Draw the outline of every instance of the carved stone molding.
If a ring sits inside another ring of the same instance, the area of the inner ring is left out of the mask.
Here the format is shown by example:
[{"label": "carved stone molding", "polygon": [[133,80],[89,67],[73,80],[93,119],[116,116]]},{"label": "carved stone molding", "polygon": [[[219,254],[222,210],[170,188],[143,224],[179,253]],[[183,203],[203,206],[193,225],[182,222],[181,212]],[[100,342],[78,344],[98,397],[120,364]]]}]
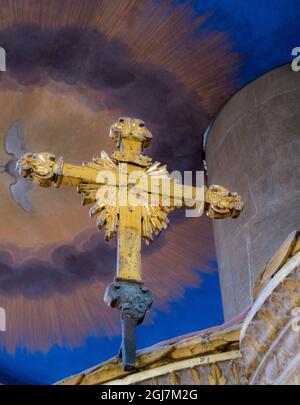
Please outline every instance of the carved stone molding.
[{"label": "carved stone molding", "polygon": [[156,345],[138,353],[136,370],[132,372],[124,371],[119,357],[112,359],[92,369],[62,381],[58,384],[67,385],[130,384],[145,384],[158,385],[165,384],[169,385],[192,384],[198,385],[207,384],[217,385],[222,384],[233,384],[245,382],[242,365],[240,361],[239,343],[240,325],[236,325],[228,328],[220,327],[214,328],[185,337],[176,338],[171,341]]},{"label": "carved stone molding", "polygon": [[300,266],[299,233],[295,233],[293,237],[289,237],[266,267],[261,279],[264,288],[258,290],[257,298],[247,316],[241,330],[241,349],[246,376],[250,384],[300,384]]}]

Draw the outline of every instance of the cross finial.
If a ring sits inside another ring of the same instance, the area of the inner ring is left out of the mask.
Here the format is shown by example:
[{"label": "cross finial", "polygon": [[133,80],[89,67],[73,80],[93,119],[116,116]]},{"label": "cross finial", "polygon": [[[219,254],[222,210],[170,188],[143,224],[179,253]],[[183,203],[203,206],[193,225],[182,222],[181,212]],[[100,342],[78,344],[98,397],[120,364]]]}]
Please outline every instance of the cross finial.
[{"label": "cross finial", "polygon": [[129,146],[129,149],[136,149],[136,151],[140,152],[147,147],[150,143],[152,139],[152,134],[146,127],[143,121],[139,119],[128,117],[120,117],[118,121],[111,125],[109,136],[113,139],[116,144],[117,149],[126,150]]}]

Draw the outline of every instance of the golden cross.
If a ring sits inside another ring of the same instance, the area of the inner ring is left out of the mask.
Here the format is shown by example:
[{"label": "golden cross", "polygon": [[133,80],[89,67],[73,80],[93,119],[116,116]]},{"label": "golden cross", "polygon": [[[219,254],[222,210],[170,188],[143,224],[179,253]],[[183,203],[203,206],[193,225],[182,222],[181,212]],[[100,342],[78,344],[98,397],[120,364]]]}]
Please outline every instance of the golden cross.
[{"label": "golden cross", "polygon": [[151,158],[143,154],[143,150],[151,143],[152,135],[141,120],[128,117],[122,117],[111,126],[109,137],[116,143],[116,149],[111,158],[106,152],[101,152],[101,156],[93,158],[92,162],[84,163],[80,166],[67,163],[50,153],[28,153],[22,156],[16,165],[20,175],[43,187],[67,185],[75,186],[83,196],[83,205],[94,204],[90,210],[90,216],[96,217],[98,229],[105,228],[105,239],[110,240],[117,232],[118,243],[117,275],[113,283],[106,289],[105,300],[110,306],[119,308],[122,312],[123,339],[121,348],[124,368],[129,370],[135,367],[135,326],[143,321],[146,311],[150,308],[153,299],[151,291],[143,286],[141,267],[141,238],[143,237],[148,245],[153,239],[153,232],[157,235],[168,225],[168,214],[176,208],[184,207],[195,208],[213,218],[237,217],[243,209],[243,203],[240,197],[220,186],[212,186],[208,188],[187,186],[182,184],[169,175],[166,167],[158,162],[153,163]]}]

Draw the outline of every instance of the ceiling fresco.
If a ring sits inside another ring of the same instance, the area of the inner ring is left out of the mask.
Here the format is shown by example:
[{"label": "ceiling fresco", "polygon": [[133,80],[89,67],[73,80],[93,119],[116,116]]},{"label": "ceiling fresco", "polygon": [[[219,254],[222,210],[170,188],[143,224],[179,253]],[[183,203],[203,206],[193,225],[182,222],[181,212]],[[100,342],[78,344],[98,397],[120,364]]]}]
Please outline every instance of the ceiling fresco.
[{"label": "ceiling fresco", "polygon": [[[169,170],[202,170],[202,136],[209,123],[228,99],[246,84],[266,72],[291,60],[291,50],[300,44],[300,3],[296,0],[249,1],[224,0],[173,1],[169,0],[0,0],[0,44],[7,52],[7,70],[0,73],[0,166],[10,159],[3,146],[7,131],[15,121],[19,122],[24,133],[26,150],[50,151],[74,163],[89,160],[103,149],[111,153],[114,146],[108,137],[109,127],[120,115],[134,116],[144,120],[154,136],[149,152],[156,160],[167,163]],[[31,212],[24,211],[12,198],[10,188],[13,178],[4,171],[0,176],[0,306],[6,309],[7,331],[0,334],[0,381],[15,383],[51,383],[99,363],[117,353],[120,341],[119,314],[104,305],[102,298],[106,286],[113,278],[116,261],[116,242],[106,243],[89,218],[87,209],[80,206],[80,198],[73,189],[46,190],[34,187],[27,191],[31,206]],[[145,282],[154,292],[156,299],[153,309],[138,331],[138,341],[141,348],[172,337],[222,323],[223,317],[211,222],[206,218],[185,218],[182,212],[172,214],[170,227],[149,247],[143,247],[143,270]]]}]

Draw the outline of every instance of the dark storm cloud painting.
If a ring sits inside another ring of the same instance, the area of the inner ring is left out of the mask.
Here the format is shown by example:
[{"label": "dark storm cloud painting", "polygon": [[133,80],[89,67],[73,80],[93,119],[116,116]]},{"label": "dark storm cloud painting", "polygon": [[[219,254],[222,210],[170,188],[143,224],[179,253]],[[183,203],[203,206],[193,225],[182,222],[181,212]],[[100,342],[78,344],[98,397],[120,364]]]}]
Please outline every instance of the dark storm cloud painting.
[{"label": "dark storm cloud painting", "polygon": [[[166,162],[172,170],[195,170],[201,168],[201,135],[208,123],[208,117],[198,100],[196,94],[186,90],[173,73],[160,66],[148,63],[140,63],[133,59],[127,46],[118,39],[108,39],[100,32],[95,29],[84,29],[74,26],[56,29],[43,29],[36,24],[22,24],[6,28],[0,32],[1,44],[7,51],[7,61],[11,77],[22,85],[29,85],[41,86],[46,85],[47,79],[65,83],[70,86],[83,85],[104,93],[106,109],[119,110],[125,115],[141,117],[147,122],[151,124],[158,135],[158,140],[154,145],[154,155],[158,159]],[[93,107],[97,110],[101,109],[101,104],[94,103]]]}]

